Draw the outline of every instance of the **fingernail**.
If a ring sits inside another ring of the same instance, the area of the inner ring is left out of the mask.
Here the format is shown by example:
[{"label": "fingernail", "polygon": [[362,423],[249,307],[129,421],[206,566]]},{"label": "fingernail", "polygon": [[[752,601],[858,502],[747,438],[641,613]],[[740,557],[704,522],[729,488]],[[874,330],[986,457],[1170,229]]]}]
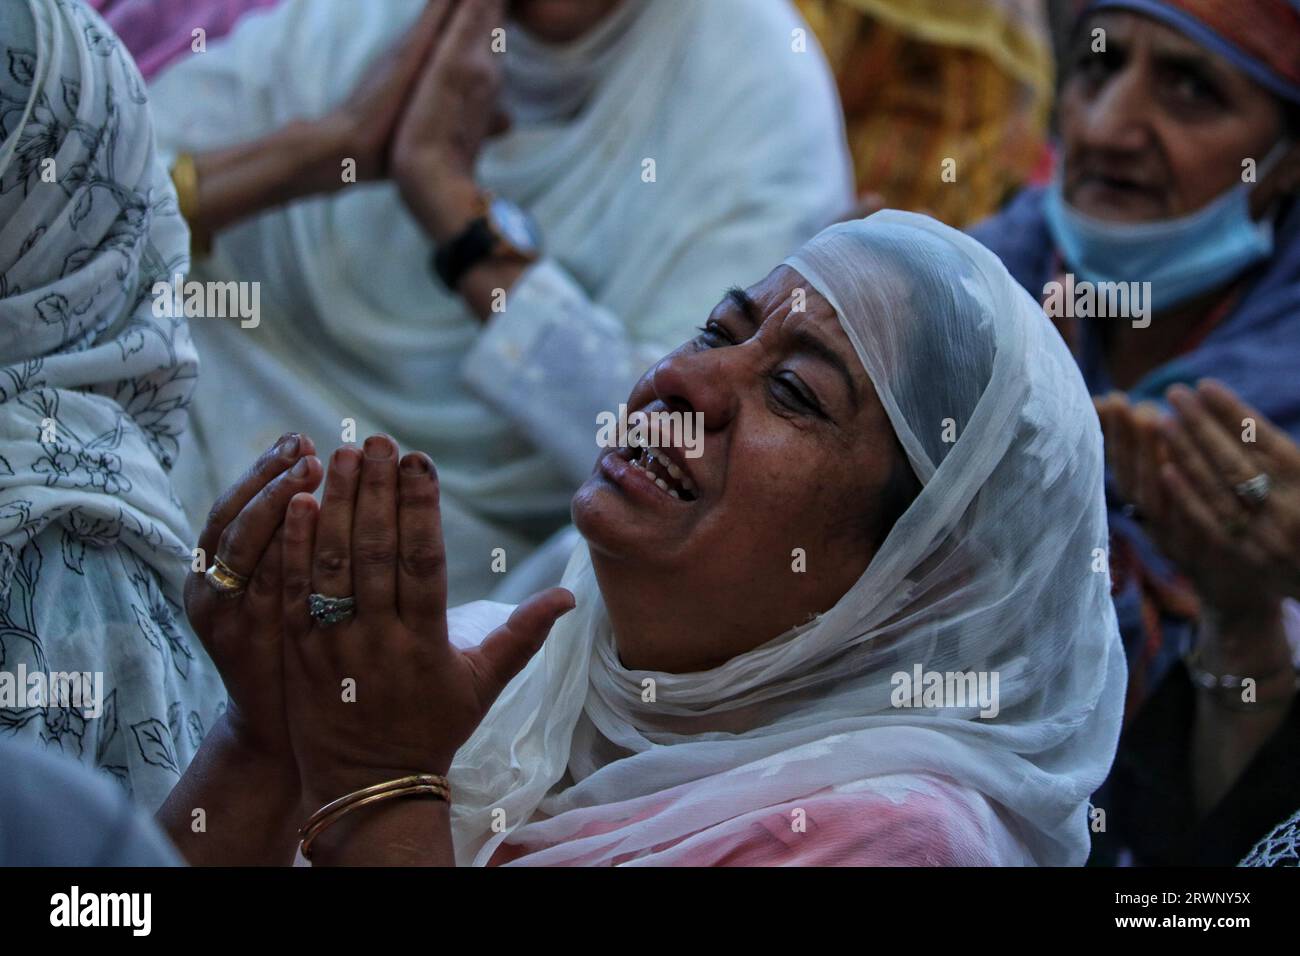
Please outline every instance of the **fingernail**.
[{"label": "fingernail", "polygon": [[394,451],[392,442],[380,436],[372,436],[364,442],[365,455],[367,459],[374,461],[388,461],[393,457]]},{"label": "fingernail", "polygon": [[297,455],[300,442],[298,433],[291,433],[280,441],[278,448],[280,456],[291,459]]},{"label": "fingernail", "polygon": [[306,515],[310,508],[310,504],[306,498],[295,497],[291,502],[290,507],[290,513],[297,517],[302,517]]},{"label": "fingernail", "polygon": [[422,454],[414,453],[405,458],[402,463],[401,468],[402,472],[409,475],[418,475],[427,474],[429,470],[426,458]]},{"label": "fingernail", "polygon": [[341,448],[334,454],[334,466],[338,473],[345,475],[354,474],[359,468],[359,456],[354,448]]},{"label": "fingernail", "polygon": [[307,476],[310,466],[310,459],[305,457],[298,460],[298,461],[291,470],[291,475],[297,478],[303,478]]}]

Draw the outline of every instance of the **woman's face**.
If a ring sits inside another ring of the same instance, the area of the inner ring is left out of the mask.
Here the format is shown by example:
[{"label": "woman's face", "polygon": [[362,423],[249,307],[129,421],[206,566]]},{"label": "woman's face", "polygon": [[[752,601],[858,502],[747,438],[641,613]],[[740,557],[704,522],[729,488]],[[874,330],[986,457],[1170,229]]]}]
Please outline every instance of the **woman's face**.
[{"label": "woman's face", "polygon": [[632,460],[638,450],[616,447],[602,453],[594,473],[573,498],[573,520],[587,539],[625,667],[683,672],[711,668],[829,609],[863,573],[879,543],[882,491],[898,484],[898,466],[908,469],[881,404],[831,306],[792,269],[783,265],[747,291],[733,290],[715,307],[699,335],[663,359],[640,380],[627,402],[628,411],[699,413],[704,428],[700,457],[688,458],[682,448],[665,450],[670,461],[688,476],[693,492],[677,498],[659,488]]},{"label": "woman's face", "polygon": [[[1059,103],[1066,200],[1084,213],[1101,219],[1130,222],[1177,217],[1194,212],[1242,180],[1243,160],[1252,157],[1258,166],[1283,135],[1283,113],[1275,98],[1229,63],[1172,28],[1137,14],[1114,12],[1091,17],[1075,39]],[[1093,52],[1094,30],[1104,30],[1105,52]]]},{"label": "woman's face", "polygon": [[622,0],[511,0],[510,16],[530,33],[544,41],[552,43],[565,43],[577,40],[596,26]]}]

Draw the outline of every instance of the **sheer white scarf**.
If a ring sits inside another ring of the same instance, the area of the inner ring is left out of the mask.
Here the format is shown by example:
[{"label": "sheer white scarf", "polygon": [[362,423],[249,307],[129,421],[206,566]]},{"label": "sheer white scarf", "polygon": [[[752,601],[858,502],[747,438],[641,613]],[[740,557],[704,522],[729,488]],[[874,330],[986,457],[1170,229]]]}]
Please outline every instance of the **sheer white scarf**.
[{"label": "sheer white scarf", "polygon": [[[529,851],[520,863],[674,862],[685,847],[740,838],[761,810],[831,790],[859,794],[864,807],[935,779],[952,783],[1007,824],[983,859],[1080,865],[1088,853],[1088,800],[1108,772],[1118,737],[1125,673],[1110,597],[1100,429],[1085,386],[1063,342],[994,255],[969,238],[924,216],[889,211],[827,229],[788,260],[835,308],[924,487],[857,583],[824,615],[710,671],[679,675],[626,671],[620,664],[585,545],[574,554],[564,581],[578,602],[459,753],[452,773],[456,851],[461,864],[485,864],[503,840]],[[981,718],[977,706],[903,709],[891,705],[892,675],[918,666],[933,672],[997,672],[1000,693],[996,718]],[[501,605],[477,604],[452,612],[454,639],[471,643],[503,615]],[[642,700],[646,677],[656,680],[656,701]],[[963,807],[953,805],[954,827],[962,828]]]}]

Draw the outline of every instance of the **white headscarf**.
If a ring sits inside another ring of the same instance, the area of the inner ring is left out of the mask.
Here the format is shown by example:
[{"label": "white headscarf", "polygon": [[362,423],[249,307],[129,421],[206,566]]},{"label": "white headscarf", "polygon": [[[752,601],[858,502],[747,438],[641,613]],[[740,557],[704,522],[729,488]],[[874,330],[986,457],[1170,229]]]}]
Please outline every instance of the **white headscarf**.
[{"label": "white headscarf", "polygon": [[0,668],[103,672],[105,713],[95,722],[53,707],[7,709],[0,716],[0,732],[24,732],[114,774],[149,808],[161,802],[192,755],[225,695],[215,669],[190,633],[181,611],[182,587],[192,552],[186,522],[167,478],[186,419],[198,361],[184,320],[153,315],[153,284],[188,268],[188,237],[167,172],[157,160],[143,81],[117,39],[93,10],[75,0],[6,0],[0,16],[0,288]]},{"label": "white headscarf", "polygon": [[[984,808],[1005,825],[965,835],[986,861],[1080,864],[1088,854],[1087,800],[1109,770],[1120,727],[1124,666],[1108,587],[1101,431],[1077,367],[1038,307],[988,249],[925,216],[889,211],[824,230],[787,262],[833,305],[924,488],[856,583],[828,613],[710,671],[677,675],[626,670],[621,666],[585,545],[575,554],[565,580],[578,602],[458,755],[452,774],[456,849],[461,864],[485,863],[503,840],[530,852],[520,863],[673,863],[686,848],[741,841],[763,809],[829,792],[854,795],[863,807],[944,780],[965,795],[947,823],[958,832]],[[901,709],[891,705],[892,675],[919,665],[927,672],[998,672],[1001,710],[990,720],[969,709]],[[458,641],[494,622],[493,606],[475,605],[453,616]],[[655,702],[642,700],[646,677],[656,681]]]}]

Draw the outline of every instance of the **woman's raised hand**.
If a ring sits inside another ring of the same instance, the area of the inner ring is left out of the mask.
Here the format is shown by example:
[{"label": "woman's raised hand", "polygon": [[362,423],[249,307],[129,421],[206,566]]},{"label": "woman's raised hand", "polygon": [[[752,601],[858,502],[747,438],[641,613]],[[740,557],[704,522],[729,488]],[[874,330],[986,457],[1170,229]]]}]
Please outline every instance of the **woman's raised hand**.
[{"label": "woman's raised hand", "polygon": [[[1136,507],[1157,544],[1192,580],[1203,600],[1217,611],[1248,619],[1253,614],[1268,614],[1278,597],[1300,595],[1300,450],[1282,433],[1217,382],[1203,382],[1196,391],[1176,385],[1166,394],[1173,414],[1162,413],[1154,404],[1130,405],[1123,396],[1113,395],[1096,400],[1106,437],[1108,464],[1122,496]],[[1260,501],[1250,497],[1246,485],[1262,473],[1270,486]],[[1242,440],[1252,426],[1255,441]]]},{"label": "woman's raised hand", "polygon": [[[438,478],[430,458],[418,452],[401,457],[392,439],[373,435],[363,449],[340,448],[330,465],[322,504],[307,494],[294,497],[285,522],[283,572],[286,647],[285,682],[290,729],[306,801],[322,804],[360,788],[416,773],[446,773],[458,748],[469,738],[503,688],[538,650],[556,619],[574,606],[571,593],[556,587],[531,598],[476,649],[461,652],[448,641],[445,559],[440,522]],[[309,595],[356,600],[352,614],[332,624],[309,614]]]},{"label": "woman's raised hand", "polygon": [[1231,553],[1235,561],[1244,562],[1249,572],[1275,595],[1300,598],[1300,449],[1289,437],[1220,382],[1203,380],[1195,391],[1180,385],[1170,389],[1167,397],[1178,418],[1164,424],[1164,434],[1172,450],[1171,461],[1162,468],[1161,477],[1170,499],[1173,518],[1193,529],[1204,542]]},{"label": "woman's raised hand", "polygon": [[474,178],[476,160],[486,139],[504,132],[510,122],[498,103],[503,82],[503,56],[492,49],[492,32],[505,22],[504,0],[476,0],[456,4],[446,19],[445,29],[415,84],[392,141],[392,172],[405,202],[438,243],[460,231],[476,214],[477,191]]},{"label": "woman's raised hand", "polygon": [[[344,155],[356,160],[358,181],[385,179],[390,175],[391,146],[399,122],[417,80],[431,56],[451,8],[450,0],[429,0],[420,17],[390,50],[382,54],[370,67],[350,96],[321,122],[321,128],[330,135]],[[340,175],[338,163],[332,158],[330,167],[322,171],[337,185]]]},{"label": "woman's raised hand", "polygon": [[282,525],[288,505],[295,495],[314,491],[324,472],[310,437],[291,434],[281,437],[213,507],[199,541],[204,571],[216,560],[247,583],[245,588],[222,592],[201,570],[188,576],[185,587],[185,607],[191,624],[220,673],[231,699],[227,719],[242,744],[293,767],[283,696],[281,579]]}]

